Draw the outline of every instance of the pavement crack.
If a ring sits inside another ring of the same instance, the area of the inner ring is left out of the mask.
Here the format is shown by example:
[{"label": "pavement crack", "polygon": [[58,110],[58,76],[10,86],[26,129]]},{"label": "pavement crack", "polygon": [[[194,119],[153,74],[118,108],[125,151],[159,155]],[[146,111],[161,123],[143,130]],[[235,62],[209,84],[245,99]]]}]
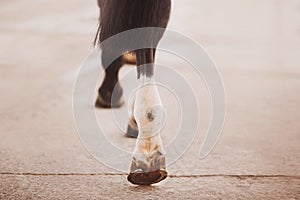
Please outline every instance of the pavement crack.
[{"label": "pavement crack", "polygon": [[287,178],[300,179],[300,176],[294,175],[258,175],[246,175],[228,174],[205,174],[201,175],[169,175],[170,178],[199,178],[212,177],[216,177],[233,178],[243,179],[252,178]]},{"label": "pavement crack", "polygon": [[[213,177],[234,178],[243,179],[256,178],[287,178],[300,179],[300,175],[279,175],[281,174],[273,175],[248,175],[228,174],[203,174],[201,175],[170,175],[167,177],[172,178],[204,178]],[[125,173],[31,173],[11,172],[2,172],[0,175],[5,175],[10,176],[8,175],[15,176],[126,176],[129,174]]]},{"label": "pavement crack", "polygon": [[5,173],[0,173],[0,175],[7,175],[24,176],[115,176],[128,175],[125,173],[26,173],[16,172],[18,173],[12,172],[3,172]]}]

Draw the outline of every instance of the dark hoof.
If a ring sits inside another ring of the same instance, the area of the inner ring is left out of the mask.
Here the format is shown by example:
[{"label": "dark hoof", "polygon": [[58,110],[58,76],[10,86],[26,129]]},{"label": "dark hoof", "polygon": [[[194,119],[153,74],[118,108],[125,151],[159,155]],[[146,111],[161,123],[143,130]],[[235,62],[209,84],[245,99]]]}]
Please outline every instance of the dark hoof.
[{"label": "dark hoof", "polygon": [[126,53],[123,57],[126,64],[132,65],[136,65],[137,63],[136,58],[136,54],[133,52],[128,52],[130,53]]},{"label": "dark hoof", "polygon": [[126,135],[127,137],[136,138],[138,137],[138,128],[136,123],[134,119],[131,119],[129,122],[127,129]]},{"label": "dark hoof", "polygon": [[167,171],[163,170],[156,170],[158,171],[146,172],[140,172],[130,173],[127,178],[127,180],[133,184],[138,185],[149,185],[157,183],[163,180],[168,176]]},{"label": "dark hoof", "polygon": [[95,103],[95,107],[98,108],[119,108],[123,106],[124,105],[124,101],[121,99],[117,102],[106,101],[100,96],[99,95]]}]

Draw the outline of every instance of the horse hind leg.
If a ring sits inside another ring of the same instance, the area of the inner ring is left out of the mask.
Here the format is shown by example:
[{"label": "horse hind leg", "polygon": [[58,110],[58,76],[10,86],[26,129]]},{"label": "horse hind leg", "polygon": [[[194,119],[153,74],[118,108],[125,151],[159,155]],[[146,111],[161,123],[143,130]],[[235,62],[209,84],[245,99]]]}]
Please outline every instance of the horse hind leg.
[{"label": "horse hind leg", "polygon": [[123,95],[123,91],[118,78],[120,68],[121,68],[124,63],[123,56],[121,56],[115,60],[110,64],[106,64],[106,60],[110,60],[109,53],[108,55],[103,47],[102,52],[102,65],[105,71],[105,76],[101,86],[100,87],[98,91],[98,97],[95,104],[97,108],[117,108],[121,107],[124,103],[122,96]]},{"label": "horse hind leg", "polygon": [[[127,129],[126,136],[128,137],[137,138],[138,136],[138,128],[137,123],[134,117],[134,109],[135,99],[136,97],[134,95],[134,97],[130,103],[129,104],[129,109],[131,109],[130,116]],[[156,49],[151,49],[152,52],[153,62],[155,58]],[[130,52],[130,54],[132,54],[132,57],[133,55],[136,63],[136,54],[135,52]],[[151,67],[153,68],[153,66],[148,66],[151,68]],[[150,69],[150,71],[154,71],[152,70],[154,69]],[[152,74],[153,74],[153,72],[149,73]],[[141,74],[137,75],[140,76],[141,76]],[[137,70],[140,71],[140,69]],[[139,71],[138,73],[140,73]]]},{"label": "horse hind leg", "polygon": [[139,133],[134,151],[130,172],[128,179],[131,183],[139,185],[148,185],[160,182],[167,177],[165,155],[160,136],[160,132],[163,126],[164,111],[156,84],[154,78],[154,49],[144,49],[136,51],[138,70],[139,88],[136,95],[134,106],[134,115],[138,128]]}]

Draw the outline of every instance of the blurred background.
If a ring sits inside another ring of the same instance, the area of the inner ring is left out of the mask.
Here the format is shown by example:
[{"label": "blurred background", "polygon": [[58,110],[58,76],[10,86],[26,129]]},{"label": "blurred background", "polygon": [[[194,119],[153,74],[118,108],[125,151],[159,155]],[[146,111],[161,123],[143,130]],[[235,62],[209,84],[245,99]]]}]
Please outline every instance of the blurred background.
[{"label": "blurred background", "polygon": [[[0,5],[0,185],[0,198],[16,197],[21,198],[105,198],[120,197],[126,193],[128,197],[137,198],[147,195],[164,198],[183,197],[222,198],[226,199],[241,198],[253,199],[266,197],[274,199],[298,199],[300,191],[300,125],[298,121],[300,117],[300,0],[236,0],[216,1],[192,0],[186,1],[174,0],[169,28],[190,37],[204,47],[220,69],[226,90],[227,100],[227,117],[222,137],[211,155],[204,160],[198,160],[199,147],[204,137],[205,124],[201,129],[193,145],[182,158],[169,168],[172,177],[155,188],[137,188],[129,186],[126,180],[126,174],[118,172],[101,164],[85,151],[75,130],[72,112],[72,91],[77,71],[84,58],[89,54],[97,27],[99,10],[96,1],[63,0],[58,2],[47,0],[1,0]],[[107,111],[97,111],[98,118],[105,118],[104,123],[112,123]],[[121,145],[125,139],[119,135],[111,138]],[[170,61],[178,71],[185,68],[181,64]],[[135,140],[129,140],[128,147],[132,148]],[[118,129],[111,127],[111,136]],[[164,60],[162,53],[157,60]],[[208,97],[203,97],[204,101],[209,102]],[[208,122],[209,116],[202,119]],[[202,94],[199,88],[199,99]]]}]

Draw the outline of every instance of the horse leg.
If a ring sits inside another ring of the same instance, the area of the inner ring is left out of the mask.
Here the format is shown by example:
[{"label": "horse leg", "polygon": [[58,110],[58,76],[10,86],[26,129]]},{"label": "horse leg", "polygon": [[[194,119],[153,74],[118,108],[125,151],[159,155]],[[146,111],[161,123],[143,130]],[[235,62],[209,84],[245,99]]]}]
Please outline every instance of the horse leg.
[{"label": "horse leg", "polygon": [[100,87],[98,91],[98,97],[96,101],[96,107],[105,108],[116,108],[121,107],[124,103],[123,99],[122,98],[123,91],[121,86],[120,85],[118,76],[120,68],[121,68],[124,63],[123,58],[123,56],[122,56],[118,58],[110,64],[106,64],[110,57],[105,48],[102,48],[102,65],[105,70],[105,76],[101,86]]},{"label": "horse leg", "polygon": [[[137,97],[134,97],[132,101],[129,106],[130,106],[131,111],[129,120],[127,130],[126,136],[130,137],[137,138],[138,134],[138,128],[137,123],[134,117],[134,110],[135,98]],[[156,49],[152,49],[153,53],[153,60],[154,62],[155,58]],[[136,63],[136,56],[135,52],[129,52],[134,56],[135,61]]]},{"label": "horse leg", "polygon": [[166,165],[164,151],[160,136],[160,132],[162,128],[164,115],[164,110],[161,101],[157,86],[155,85],[154,74],[154,49],[142,49],[136,51],[136,54],[138,69],[139,88],[136,95],[134,106],[134,115],[138,128],[139,133],[138,136],[133,154],[133,158],[128,179],[131,183],[139,185],[148,185],[160,182],[167,177]]}]

